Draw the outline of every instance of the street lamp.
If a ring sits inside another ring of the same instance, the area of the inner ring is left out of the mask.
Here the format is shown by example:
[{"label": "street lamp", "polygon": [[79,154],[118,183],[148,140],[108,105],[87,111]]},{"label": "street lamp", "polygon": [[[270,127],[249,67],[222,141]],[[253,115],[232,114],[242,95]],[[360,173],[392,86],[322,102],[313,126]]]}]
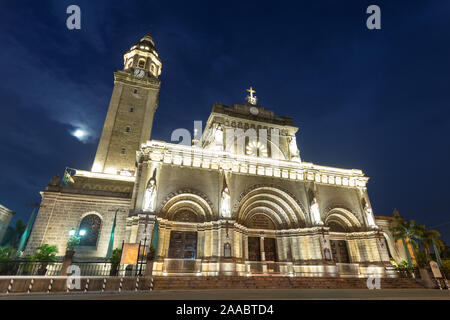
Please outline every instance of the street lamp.
[{"label": "street lamp", "polygon": [[[87,232],[86,229],[80,229],[78,232],[78,236],[81,237],[85,236]],[[73,228],[69,231],[69,236],[71,237],[76,235],[76,230],[77,229]]]}]

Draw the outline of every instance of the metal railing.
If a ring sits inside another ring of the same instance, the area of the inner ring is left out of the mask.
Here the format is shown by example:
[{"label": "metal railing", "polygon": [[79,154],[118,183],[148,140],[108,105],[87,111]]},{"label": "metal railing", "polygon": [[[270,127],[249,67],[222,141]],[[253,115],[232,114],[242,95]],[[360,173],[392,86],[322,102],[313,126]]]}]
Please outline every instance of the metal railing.
[{"label": "metal railing", "polygon": [[27,275],[34,276],[36,275],[41,276],[55,276],[60,275],[61,272],[62,262],[36,261],[10,260],[6,261],[0,261],[0,275],[4,275],[27,276]]},{"label": "metal railing", "polygon": [[72,266],[80,267],[79,271],[81,276],[100,276],[104,277],[109,276],[127,277],[132,276],[140,276],[145,275],[146,268],[146,264],[130,265],[114,265],[109,262],[92,262],[88,261],[78,262],[74,261],[76,262],[72,262]]},{"label": "metal railing", "polygon": [[163,265],[163,274],[167,275],[168,274],[197,274],[201,273],[202,269],[202,259],[185,259],[165,258]]},{"label": "metal railing", "polygon": [[293,274],[293,262],[275,262],[253,261],[245,261],[246,269],[248,275],[257,274],[289,274]]},{"label": "metal railing", "polygon": [[[113,265],[109,262],[93,261],[83,261],[79,262],[75,261],[72,264],[72,273],[79,273],[80,276],[103,276],[101,277],[112,276],[125,277],[132,276],[145,275],[146,269],[146,263],[135,265]],[[41,261],[7,260],[9,261],[0,261],[0,276],[60,276],[62,272],[62,262],[60,261],[55,262]]]}]

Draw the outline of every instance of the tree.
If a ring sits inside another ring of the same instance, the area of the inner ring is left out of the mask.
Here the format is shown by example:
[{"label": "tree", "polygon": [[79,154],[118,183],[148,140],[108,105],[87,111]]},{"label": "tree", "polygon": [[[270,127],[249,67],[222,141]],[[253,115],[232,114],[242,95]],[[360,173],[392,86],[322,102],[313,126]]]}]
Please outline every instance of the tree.
[{"label": "tree", "polygon": [[122,255],[122,249],[118,248],[117,248],[112,251],[112,255],[110,259],[109,257],[109,262],[110,260],[111,264],[110,276],[117,276],[118,272],[118,267],[119,267]]},{"label": "tree", "polygon": [[38,271],[39,276],[40,275],[45,275],[47,269],[46,269],[48,264],[54,261],[57,259],[56,254],[58,251],[55,245],[42,244],[40,247],[36,248],[36,252],[33,257],[33,260],[36,260],[41,262],[41,267]]},{"label": "tree", "polygon": [[404,247],[409,267],[413,267],[411,256],[409,252],[407,244],[407,240],[412,245],[414,249],[418,247],[418,244],[416,240],[421,239],[423,230],[422,230],[421,226],[419,226],[415,220],[406,221],[400,216],[399,216],[397,211],[397,214],[394,213],[394,217],[395,216],[393,225],[391,229],[395,240],[401,239]]},{"label": "tree", "polygon": [[[431,260],[431,249],[433,246],[433,238],[438,250],[438,251],[442,251],[442,249],[446,249],[444,243],[440,240],[438,239],[442,236],[441,235],[438,231],[432,229],[428,230],[425,229],[423,233],[422,240],[422,241],[428,260]],[[435,252],[436,255],[440,254],[438,253],[440,252]]]},{"label": "tree", "polygon": [[41,246],[36,249],[36,252],[34,256],[33,255],[34,260],[43,261],[47,261],[51,262],[56,260],[56,254],[58,251],[55,245],[42,244]]},{"label": "tree", "polygon": [[80,244],[81,238],[78,236],[74,235],[69,238],[67,242],[67,250],[69,250],[73,251],[77,245],[78,246]]},{"label": "tree", "polygon": [[26,228],[26,226],[23,221],[23,220],[20,219],[16,221],[15,226],[16,227],[9,226],[6,231],[6,234],[2,242],[2,245],[9,245],[13,248],[17,248],[18,245],[21,237]]}]

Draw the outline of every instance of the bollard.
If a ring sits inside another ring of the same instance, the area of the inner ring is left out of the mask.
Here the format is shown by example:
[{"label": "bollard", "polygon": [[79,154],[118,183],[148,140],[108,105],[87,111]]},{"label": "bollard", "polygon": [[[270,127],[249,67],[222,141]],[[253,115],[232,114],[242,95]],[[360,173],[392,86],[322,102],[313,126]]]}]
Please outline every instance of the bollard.
[{"label": "bollard", "polygon": [[105,291],[107,279],[105,277],[103,283],[102,288],[102,292],[104,292]]},{"label": "bollard", "polygon": [[120,281],[119,288],[119,292],[123,291],[122,290],[123,282],[123,278],[121,278]]},{"label": "bollard", "polygon": [[11,292],[14,281],[14,279],[11,279],[6,292],[8,294]]},{"label": "bollard", "polygon": [[150,286],[150,291],[154,290],[153,289],[153,277],[151,277]]},{"label": "bollard", "polygon": [[135,291],[138,291],[139,286],[139,282],[140,280],[138,276],[136,280]]},{"label": "bollard", "polygon": [[85,287],[84,292],[86,293],[87,292],[89,288],[89,284],[90,280],[91,279],[87,278]]},{"label": "bollard", "polygon": [[48,288],[47,293],[50,293],[52,289],[53,281],[55,280],[51,279],[50,278],[50,282]]},{"label": "bollard", "polygon": [[34,283],[34,279],[31,279],[31,280],[27,293],[31,293]]}]

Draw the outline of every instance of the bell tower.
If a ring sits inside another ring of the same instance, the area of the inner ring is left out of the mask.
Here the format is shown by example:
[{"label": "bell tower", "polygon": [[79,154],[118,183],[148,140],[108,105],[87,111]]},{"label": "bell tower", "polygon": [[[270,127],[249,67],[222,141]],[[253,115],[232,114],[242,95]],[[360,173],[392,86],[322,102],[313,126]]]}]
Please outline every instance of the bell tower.
[{"label": "bell tower", "polygon": [[92,168],[93,172],[134,175],[136,154],[136,150],[139,150],[141,144],[150,139],[154,116],[158,103],[158,97],[161,83],[159,79],[161,72],[162,64],[157,52],[151,35],[147,34],[124,54],[124,69],[114,72],[114,86],[101,136]]}]

